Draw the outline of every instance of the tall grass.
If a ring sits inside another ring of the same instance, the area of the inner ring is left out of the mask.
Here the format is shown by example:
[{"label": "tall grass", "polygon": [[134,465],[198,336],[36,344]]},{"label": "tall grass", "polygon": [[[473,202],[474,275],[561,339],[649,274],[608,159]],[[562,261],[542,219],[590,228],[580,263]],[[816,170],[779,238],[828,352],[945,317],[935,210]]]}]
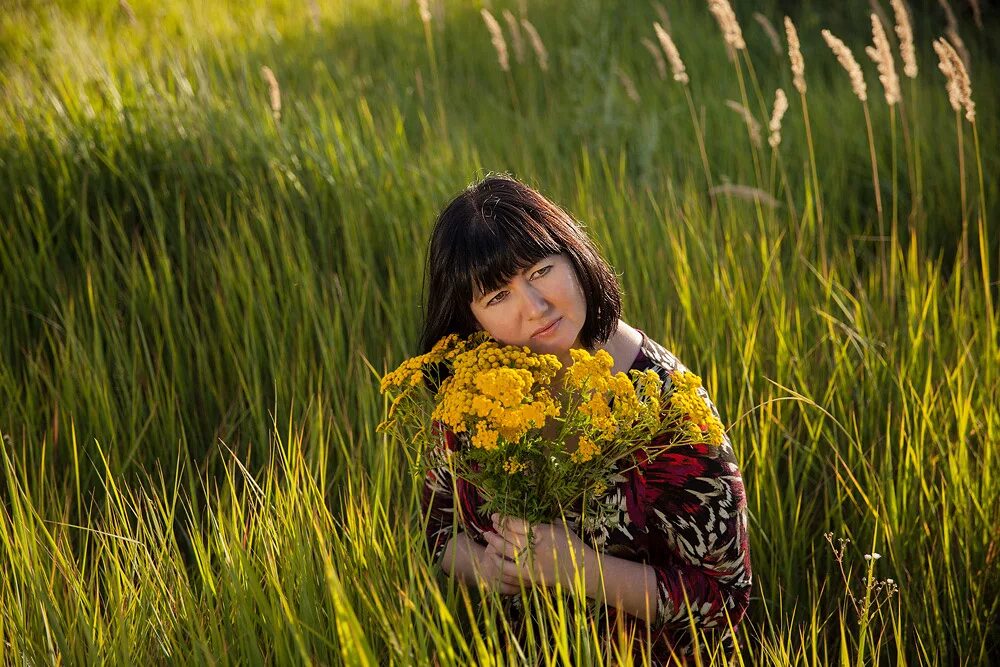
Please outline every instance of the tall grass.
[{"label": "tall grass", "polygon": [[[0,19],[0,188],[4,225],[0,240],[0,432],[0,663],[178,662],[376,664],[602,663],[627,646],[594,640],[592,624],[558,598],[537,597],[540,635],[523,645],[513,642],[494,598],[473,616],[478,595],[437,574],[424,555],[418,492],[402,448],[374,433],[384,405],[374,377],[414,351],[420,319],[422,256],[435,214],[448,197],[485,170],[511,170],[543,189],[582,220],[623,279],[626,319],[661,341],[704,378],[730,431],[748,491],[754,590],[737,662],[757,664],[983,664],[998,656],[1000,483],[998,479],[997,198],[997,88],[987,73],[986,29],[959,24],[970,56],[976,124],[953,112],[930,45],[946,25],[935,13],[913,14],[919,73],[906,87],[898,116],[873,96],[863,110],[819,34],[827,26],[855,51],[871,39],[867,2],[853,14],[793,16],[809,83],[785,115],[777,155],[788,177],[766,179],[727,98],[768,122],[760,92],[794,85],[788,60],[748,18],[755,9],[776,24],[784,15],[771,3],[735,3],[746,44],[732,64],[708,7],[697,3],[629,8],[604,2],[487,3],[507,41],[518,24],[529,49],[501,70],[479,4],[369,0],[333,5],[294,2],[180,3],[59,3],[13,8]],[[662,80],[641,41],[663,44],[668,30],[688,80]],[[906,227],[880,234],[879,201],[891,199]],[[903,131],[905,150],[895,153],[893,123]],[[851,540],[840,554],[823,536]],[[884,597],[890,577],[899,594]]]}]

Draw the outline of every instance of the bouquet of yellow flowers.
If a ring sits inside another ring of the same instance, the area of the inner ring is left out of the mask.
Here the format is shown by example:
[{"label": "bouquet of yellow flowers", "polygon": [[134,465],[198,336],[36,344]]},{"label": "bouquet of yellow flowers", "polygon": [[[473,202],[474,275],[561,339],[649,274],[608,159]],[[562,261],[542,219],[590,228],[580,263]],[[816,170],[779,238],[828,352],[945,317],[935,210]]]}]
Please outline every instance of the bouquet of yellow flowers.
[{"label": "bouquet of yellow flowers", "polygon": [[[672,445],[722,442],[722,425],[697,393],[701,379],[685,370],[672,373],[666,385],[654,370],[610,374],[613,360],[606,351],[569,350],[573,362],[561,375],[561,391],[554,392],[553,382],[562,367],[555,355],[532,353],[527,347],[504,346],[481,331],[464,340],[454,333],[441,339],[429,353],[408,359],[381,379],[381,393],[394,394],[385,420],[378,425],[378,432],[393,432],[402,440],[416,445],[418,473],[441,464],[443,454],[454,475],[476,486],[486,502],[479,510],[483,515],[496,511],[533,522],[553,521],[580,500],[584,506],[607,491],[620,463],[643,449],[650,459]],[[435,422],[453,431],[466,444],[457,452],[441,452],[428,428]]]}]

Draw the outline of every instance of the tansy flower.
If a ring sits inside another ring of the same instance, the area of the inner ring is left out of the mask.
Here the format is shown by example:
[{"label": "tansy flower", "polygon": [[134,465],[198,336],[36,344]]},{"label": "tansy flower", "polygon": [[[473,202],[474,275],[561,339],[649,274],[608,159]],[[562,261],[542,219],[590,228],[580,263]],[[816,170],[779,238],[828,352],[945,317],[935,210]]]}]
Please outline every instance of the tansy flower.
[{"label": "tansy flower", "polygon": [[516,460],[510,457],[504,464],[504,470],[509,474],[515,474],[527,468],[527,464]]},{"label": "tansy flower", "polygon": [[600,453],[601,448],[592,441],[585,437],[580,437],[577,450],[569,457],[576,463],[584,463],[590,460],[596,455]]},{"label": "tansy flower", "polygon": [[487,450],[493,450],[497,448],[498,432],[493,430],[479,430],[472,438],[472,445]]}]

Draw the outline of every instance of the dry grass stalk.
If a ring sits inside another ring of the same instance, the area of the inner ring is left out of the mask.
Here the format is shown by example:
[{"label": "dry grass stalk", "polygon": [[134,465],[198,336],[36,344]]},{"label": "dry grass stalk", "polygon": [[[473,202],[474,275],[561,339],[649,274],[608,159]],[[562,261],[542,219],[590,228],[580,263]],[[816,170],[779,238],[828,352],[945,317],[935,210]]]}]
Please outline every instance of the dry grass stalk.
[{"label": "dry grass stalk", "polygon": [[768,143],[773,148],[777,148],[781,141],[781,125],[783,117],[788,108],[788,101],[783,89],[777,88],[775,95],[775,99],[772,113],[769,124],[769,133]]},{"label": "dry grass stalk", "polygon": [[641,43],[652,56],[656,65],[657,72],[661,80],[665,79],[666,75],[666,62],[663,55],[658,47],[647,37],[641,38]]},{"label": "dry grass stalk", "polygon": [[747,200],[760,202],[763,205],[773,208],[780,206],[780,203],[771,195],[765,191],[751,186],[735,184],[726,184],[710,188],[709,193],[714,196],[719,194]]},{"label": "dry grass stalk", "polygon": [[415,83],[417,92],[420,99],[423,100],[425,97],[424,85],[423,84],[422,75],[418,67],[415,71]]},{"label": "dry grass stalk", "polygon": [[640,96],[632,80],[622,68],[618,66],[615,67],[615,72],[627,95],[633,102],[638,104],[641,100]]},{"label": "dry grass stalk", "polygon": [[843,41],[836,37],[828,29],[824,29],[820,32],[826,42],[849,75],[853,92],[864,103],[867,99],[867,89],[861,69],[850,50]]},{"label": "dry grass stalk", "polygon": [[971,57],[968,50],[958,32],[957,29],[949,26],[945,31],[945,35],[956,50],[956,51],[960,56],[967,70],[970,67]]},{"label": "dry grass stalk", "polygon": [[761,146],[761,125],[752,114],[745,106],[734,100],[726,100],[726,106],[739,114],[743,118],[746,125],[752,141],[757,146]]},{"label": "dry grass stalk", "polygon": [[668,32],[672,30],[671,23],[669,16],[664,6],[659,2],[654,2],[654,9],[659,19],[661,24]]},{"label": "dry grass stalk", "polygon": [[317,0],[309,0],[309,10],[311,23],[314,30],[318,31],[320,28],[320,9]]},{"label": "dry grass stalk", "polygon": [[871,17],[874,46],[865,47],[866,53],[876,65],[879,73],[879,77],[884,89],[886,102],[891,107],[900,101],[901,97],[899,81],[896,71],[888,38],[881,21],[874,12]]},{"label": "dry grass stalk", "polygon": [[487,9],[483,8],[481,14],[491,37],[491,41],[496,51],[499,65],[502,70],[506,72],[510,71],[509,57],[506,42],[503,35],[501,27],[494,17]]},{"label": "dry grass stalk", "polygon": [[957,113],[964,108],[966,120],[975,123],[975,105],[971,97],[971,82],[964,64],[954,47],[945,38],[939,38],[932,43],[939,58],[939,68],[946,77],[946,88],[951,106]]},{"label": "dry grass stalk", "polygon": [[543,41],[532,23],[527,18],[522,18],[521,23],[527,34],[539,64],[543,72],[548,70],[548,56]]},{"label": "dry grass stalk", "polygon": [[881,0],[869,0],[871,12],[875,13],[885,26],[891,23],[888,16],[883,8],[881,4]]},{"label": "dry grass stalk", "polygon": [[735,14],[728,0],[708,0],[708,7],[710,11],[715,17],[719,25],[726,43],[731,48],[737,50],[742,50],[746,48],[741,29]]},{"label": "dry grass stalk", "polygon": [[261,72],[268,86],[269,91],[270,105],[273,116],[276,122],[280,120],[281,112],[281,95],[278,81],[272,70],[267,66],[262,66]]},{"label": "dry grass stalk", "polygon": [[417,0],[418,11],[422,22],[425,24],[429,24],[432,20],[432,16],[429,5],[429,0]]},{"label": "dry grass stalk", "polygon": [[953,10],[948,0],[937,0],[945,13],[947,25],[945,30],[945,34],[952,45],[960,55],[967,69],[969,68],[970,62],[970,57],[967,49],[963,41],[958,32],[958,22]]},{"label": "dry grass stalk", "polygon": [[122,12],[125,16],[128,21],[131,25],[135,25],[138,23],[137,18],[132,8],[129,3],[125,0],[119,0],[119,7]]},{"label": "dry grass stalk", "polygon": [[801,52],[800,43],[795,26],[789,17],[785,15],[784,22],[788,45],[791,68],[793,75],[793,84],[800,94],[805,94],[807,89],[806,82],[804,76],[804,60]]},{"label": "dry grass stalk", "polygon": [[973,18],[977,28],[981,31],[983,28],[981,8],[978,0],[969,0],[969,4],[972,10],[973,14]]},{"label": "dry grass stalk", "polygon": [[509,10],[504,9],[502,13],[511,36],[511,41],[516,60],[519,64],[524,62],[525,54],[524,42],[522,36],[520,26],[515,16]]},{"label": "dry grass stalk", "polygon": [[654,29],[656,33],[662,49],[670,64],[674,80],[685,85],[689,84],[689,78],[685,66],[673,41],[668,32],[658,23],[654,23]]},{"label": "dry grass stalk", "polygon": [[895,31],[899,41],[900,54],[904,66],[903,70],[905,75],[910,78],[916,78],[918,71],[913,36],[912,26],[908,10],[903,0],[890,0],[895,16]]},{"label": "dry grass stalk", "polygon": [[949,28],[957,29],[957,20],[948,0],[938,0],[938,2],[945,14],[947,24]]},{"label": "dry grass stalk", "polygon": [[764,31],[772,45],[773,49],[776,54],[781,54],[781,49],[780,38],[775,28],[766,16],[758,12],[754,12],[753,17]]}]

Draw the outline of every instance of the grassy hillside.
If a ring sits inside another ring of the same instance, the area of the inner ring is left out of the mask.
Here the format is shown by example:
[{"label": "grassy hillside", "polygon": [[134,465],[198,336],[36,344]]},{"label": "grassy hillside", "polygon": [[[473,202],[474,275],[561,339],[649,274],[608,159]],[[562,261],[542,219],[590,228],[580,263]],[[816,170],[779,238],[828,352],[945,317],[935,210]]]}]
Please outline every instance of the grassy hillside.
[{"label": "grassy hillside", "polygon": [[[468,624],[462,590],[436,578],[423,553],[418,498],[402,448],[374,433],[384,406],[376,376],[416,351],[426,244],[437,212],[458,190],[489,171],[509,171],[541,189],[582,221],[622,277],[625,319],[660,341],[706,381],[739,457],[750,504],[754,593],[742,641],[745,662],[774,664],[982,664],[1000,654],[1000,485],[996,473],[1000,417],[998,316],[997,91],[988,36],[998,22],[987,5],[981,30],[963,3],[955,20],[968,57],[975,122],[952,110],[931,41],[946,34],[949,18],[935,2],[913,14],[918,75],[904,76],[889,3],[882,1],[903,99],[891,109],[865,47],[872,41],[869,3],[803,4],[795,20],[805,65],[806,94],[794,86],[781,12],[774,2],[735,2],[747,48],[730,52],[705,4],[638,2],[431,2],[428,21],[410,0],[14,3],[0,18],[0,325],[0,466],[0,662],[287,662],[423,664],[501,661],[503,626],[494,616]],[[820,33],[824,27],[844,40],[861,64],[868,87],[864,104]],[[677,82],[658,48],[654,20],[670,30],[690,81]],[[565,644],[592,651],[581,621],[555,610],[548,619]],[[510,68],[502,69],[480,10],[485,7],[500,21]],[[769,145],[769,119],[779,86],[789,101],[776,148]],[[859,614],[847,593],[863,599],[866,584],[884,604]],[[569,655],[540,641],[513,659]],[[852,540],[839,564],[825,533]],[[891,578],[900,590],[888,599],[875,582]]]}]

